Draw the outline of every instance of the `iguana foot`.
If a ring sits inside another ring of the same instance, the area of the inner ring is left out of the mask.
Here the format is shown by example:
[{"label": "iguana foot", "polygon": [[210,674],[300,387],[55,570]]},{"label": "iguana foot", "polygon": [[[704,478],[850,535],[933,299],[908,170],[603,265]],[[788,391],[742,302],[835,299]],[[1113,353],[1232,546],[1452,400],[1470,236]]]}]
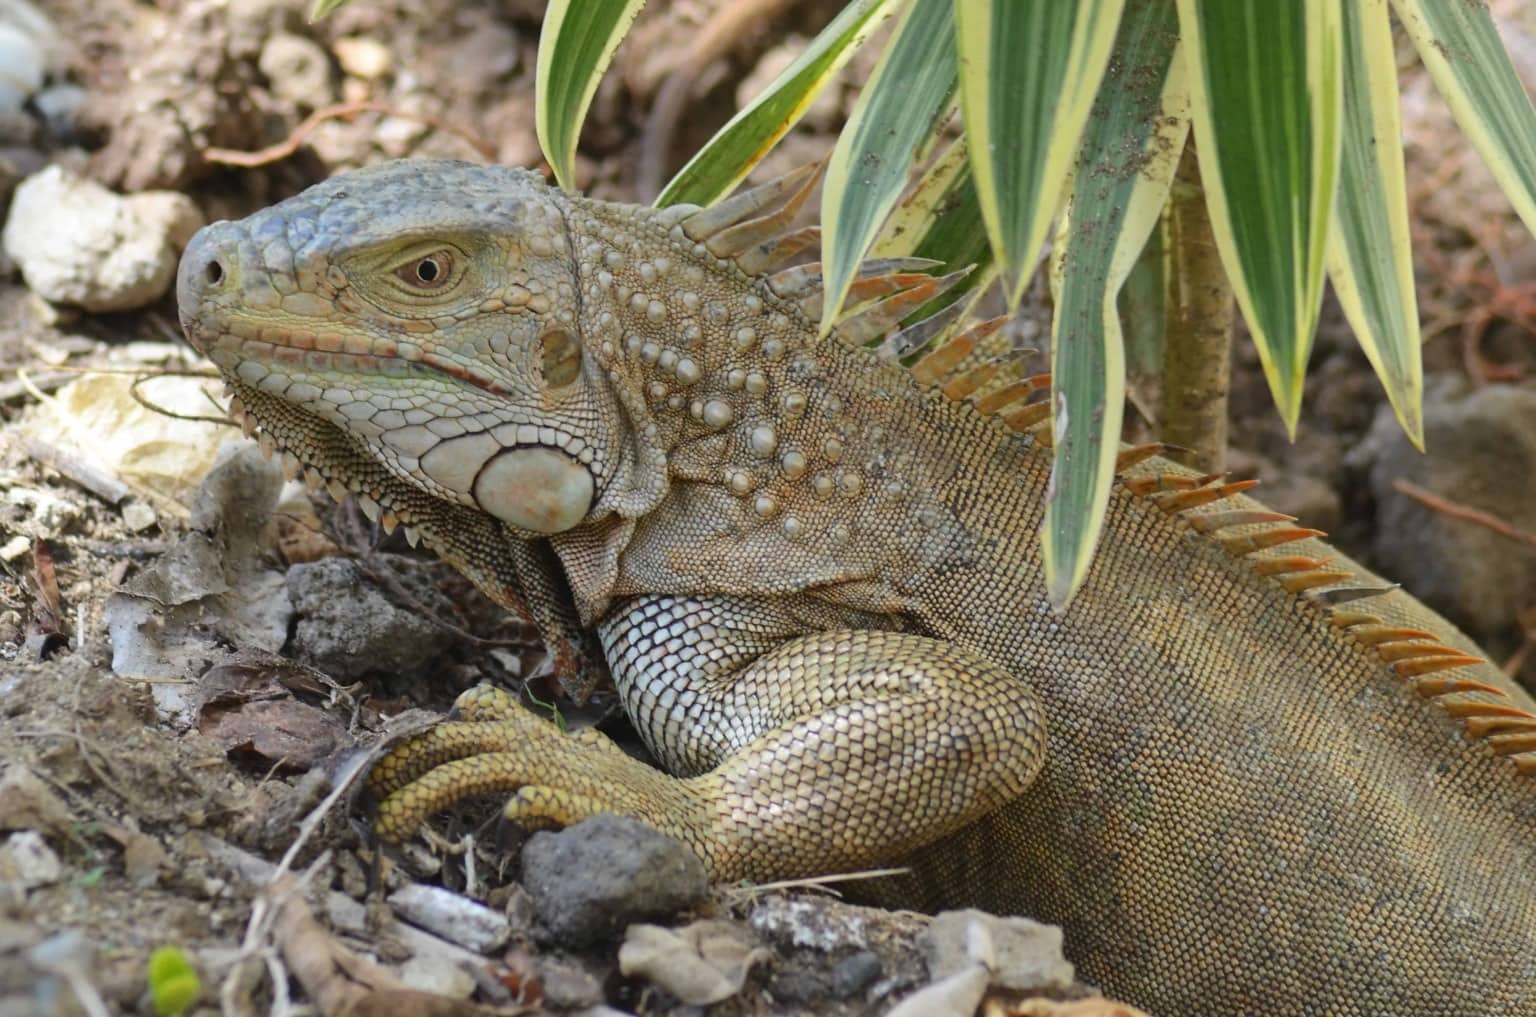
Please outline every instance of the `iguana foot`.
[{"label": "iguana foot", "polygon": [[630,757],[602,734],[590,729],[569,733],[525,708],[506,692],[484,685],[464,692],[455,703],[453,718],[394,747],[381,758],[368,777],[369,788],[379,800],[374,832],[385,842],[398,843],[412,837],[426,819],[467,799],[488,794],[511,794],[505,816],[530,830],[566,826],[600,813],[631,815],[688,844],[704,856],[705,824],[696,819],[702,805],[689,781],[671,777]]}]

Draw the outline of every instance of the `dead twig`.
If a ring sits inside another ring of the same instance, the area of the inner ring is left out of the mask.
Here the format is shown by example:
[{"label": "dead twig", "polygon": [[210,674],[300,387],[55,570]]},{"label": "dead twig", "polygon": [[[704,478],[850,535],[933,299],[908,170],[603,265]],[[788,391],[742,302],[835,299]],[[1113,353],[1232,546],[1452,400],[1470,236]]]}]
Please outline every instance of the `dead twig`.
[{"label": "dead twig", "polygon": [[1523,610],[1516,616],[1522,630],[1523,640],[1519,648],[1504,662],[1501,669],[1506,676],[1513,678],[1520,673],[1533,651],[1536,651],[1536,604]]},{"label": "dead twig", "polygon": [[911,869],[906,867],[890,867],[874,869],[760,883],[738,888],[726,888],[725,892],[729,895],[750,899],[767,892],[796,889],[817,890],[835,897],[842,897],[841,893],[834,888],[834,884],[910,874]]},{"label": "dead twig", "polygon": [[362,101],[327,106],[313,112],[282,141],[254,152],[211,147],[202,150],[203,159],[211,163],[249,168],[265,165],[291,157],[301,148],[310,133],[327,120],[348,119],[365,112],[374,112],[420,123],[430,128],[454,135],[465,141],[487,162],[496,162],[496,150],[487,142],[465,129],[428,115],[410,113],[383,103]]},{"label": "dead twig", "polygon": [[80,457],[35,435],[27,435],[23,441],[23,449],[29,458],[47,467],[107,504],[116,507],[132,493],[129,485],[105,467]]},{"label": "dead twig", "polygon": [[228,427],[237,427],[237,423],[228,416],[213,416],[186,414],[171,410],[153,402],[138,389],[144,383],[161,377],[174,376],[207,377],[207,374],[196,372],[167,371],[141,375],[130,384],[129,394],[140,406],[153,413],[177,420],[197,422],[205,422]]},{"label": "dead twig", "polygon": [[1409,481],[1400,478],[1393,481],[1394,489],[1433,510],[1449,517],[1479,525],[1500,535],[1529,547],[1536,548],[1536,535],[1521,529],[1488,512],[1458,503],[1429,491]]},{"label": "dead twig", "polygon": [[274,993],[279,994],[273,1009],[275,1013],[287,1013],[287,971],[282,966],[275,944],[282,942],[275,929],[284,900],[296,894],[302,895],[302,889],[313,881],[314,873],[329,863],[330,851],[323,852],[301,879],[296,882],[289,872],[298,854],[314,834],[322,821],[362,772],[366,757],[360,755],[336,775],[333,789],[301,822],[296,836],[254,902],[240,951],[221,987],[220,998],[227,1012],[236,1012],[235,1001],[240,997],[244,982],[249,978],[248,963],[257,960],[267,969]]}]

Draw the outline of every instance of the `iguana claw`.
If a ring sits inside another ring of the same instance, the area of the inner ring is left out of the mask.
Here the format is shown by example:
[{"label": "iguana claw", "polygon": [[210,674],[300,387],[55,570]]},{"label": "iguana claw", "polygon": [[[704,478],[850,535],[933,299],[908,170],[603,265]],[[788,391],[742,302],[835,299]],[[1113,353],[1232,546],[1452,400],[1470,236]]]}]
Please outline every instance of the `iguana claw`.
[{"label": "iguana claw", "polygon": [[471,798],[491,794],[512,794],[506,808],[507,817],[533,830],[568,825],[600,813],[628,814],[695,846],[703,836],[686,819],[699,810],[687,808],[688,781],[670,777],[630,757],[592,728],[568,734],[541,718],[501,690],[483,686],[464,693],[454,705],[455,717],[394,747],[378,761],[367,782],[379,801],[374,832],[386,843],[400,843],[412,837],[426,819]]}]

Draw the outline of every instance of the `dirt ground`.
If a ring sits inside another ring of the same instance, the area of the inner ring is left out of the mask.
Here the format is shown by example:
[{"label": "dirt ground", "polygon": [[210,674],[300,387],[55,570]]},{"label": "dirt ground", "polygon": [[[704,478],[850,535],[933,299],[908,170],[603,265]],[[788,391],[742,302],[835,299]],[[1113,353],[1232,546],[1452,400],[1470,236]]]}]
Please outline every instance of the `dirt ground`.
[{"label": "dirt ground", "polygon": [[[375,858],[363,803],[326,799],[381,733],[445,711],[457,693],[485,680],[555,699],[532,629],[488,604],[457,574],[369,523],[356,506],[284,481],[227,419],[211,369],[179,337],[172,295],[132,310],[93,313],[42,302],[0,254],[0,801],[0,1013],[154,1013],[146,962],[156,947],[176,947],[198,972],[200,1012],[283,1013],[300,1000],[329,1015],[354,1004],[356,985],[378,987],[400,1012],[741,1013],[882,1014],[911,990],[942,980],[944,941],[922,918],[845,906],[821,887],[765,892],[729,888],[669,906],[662,924],[679,931],[649,966],[620,971],[619,935],[559,939],[512,876],[509,831],[467,819],[440,825],[438,842]],[[0,117],[0,219],[17,182],[55,162],[121,192],[178,191],[208,220],[244,215],[344,168],[398,156],[445,156],[541,167],[533,126],[533,70],[542,5],[538,0],[362,0],[313,26],[289,0],[49,0],[46,60],[52,96]],[[1245,336],[1235,345],[1231,469],[1264,479],[1269,499],[1448,612],[1529,683],[1536,677],[1536,388],[1536,247],[1471,156],[1446,150],[1444,116],[1407,70],[1405,104],[1429,375],[1430,459],[1410,459],[1385,417],[1384,399],[1335,304],[1325,305],[1298,441],[1287,440]],[[706,32],[719,3],[680,0],[648,7],[597,94],[578,158],[578,184],[597,197],[633,201],[713,132],[840,6],[829,0],[761,2],[738,31]],[[860,56],[760,172],[768,176],[827,152],[871,60]],[[1094,1000],[1067,975],[1033,1011],[1018,987],[994,990],[990,1012],[1089,1017],[1133,1012]],[[418,906],[378,897],[418,883],[443,884],[486,905]],[[626,739],[611,694],[561,713]],[[675,120],[647,118],[666,89],[686,97]],[[1441,496],[1428,504],[1393,485],[1406,478]],[[242,166],[223,152],[252,153],[297,141]],[[478,1001],[428,1004],[413,988]],[[1511,26],[1536,50],[1531,17]],[[301,876],[305,892],[290,893],[281,871]],[[464,931],[488,920],[489,941]]]}]

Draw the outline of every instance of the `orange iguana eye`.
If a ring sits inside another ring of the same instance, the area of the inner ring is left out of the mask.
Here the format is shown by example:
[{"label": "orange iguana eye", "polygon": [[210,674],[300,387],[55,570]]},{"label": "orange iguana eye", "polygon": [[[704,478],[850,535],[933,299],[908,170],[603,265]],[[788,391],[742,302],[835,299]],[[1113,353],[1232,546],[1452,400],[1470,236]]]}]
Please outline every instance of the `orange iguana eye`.
[{"label": "orange iguana eye", "polygon": [[396,275],[413,288],[424,290],[435,290],[446,284],[451,277],[453,265],[452,256],[446,251],[438,251],[415,260],[396,269]]}]

